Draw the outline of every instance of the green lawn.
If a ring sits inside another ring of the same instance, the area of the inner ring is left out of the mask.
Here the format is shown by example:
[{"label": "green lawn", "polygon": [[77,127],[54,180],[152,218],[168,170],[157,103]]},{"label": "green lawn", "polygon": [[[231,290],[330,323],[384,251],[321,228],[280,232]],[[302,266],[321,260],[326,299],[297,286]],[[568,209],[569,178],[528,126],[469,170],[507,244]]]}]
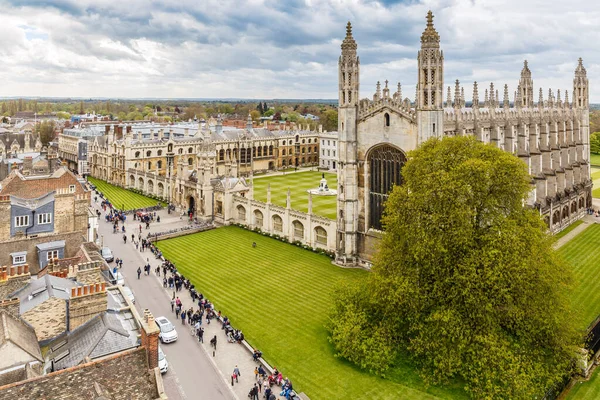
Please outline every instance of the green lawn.
[{"label": "green lawn", "polygon": [[[304,172],[293,173],[282,175],[276,175],[260,177],[253,179],[254,191],[254,199],[261,201],[266,202],[267,198],[267,187],[270,183],[271,191],[271,203],[285,207],[288,187],[291,191],[291,207],[296,210],[307,212],[308,208],[308,196],[307,189],[319,188],[319,183],[323,173],[314,171],[306,171]],[[312,208],[314,214],[326,217],[332,219],[336,219],[336,208],[337,196],[320,196],[312,195]],[[325,177],[330,188],[337,190],[337,174],[325,173]]]},{"label": "green lawn", "polygon": [[591,154],[590,157],[590,164],[594,166],[599,166],[600,168],[600,154]]},{"label": "green lawn", "polygon": [[[468,398],[458,384],[448,388],[430,387],[426,389],[414,370],[408,365],[399,366],[388,374],[386,379],[369,374],[334,356],[334,351],[327,338],[328,334],[325,328],[330,305],[330,295],[335,284],[341,280],[363,279],[367,271],[356,269],[345,269],[332,265],[330,258],[236,227],[224,227],[218,229],[159,242],[159,246],[165,257],[174,262],[179,270],[209,299],[215,303],[217,308],[230,318],[234,327],[242,329],[250,343],[264,352],[265,359],[290,377],[298,391],[304,391],[312,400],[357,399],[403,399]],[[252,242],[256,242],[258,247],[252,248]]]},{"label": "green lawn", "polygon": [[578,226],[582,224],[583,222],[583,220],[578,220],[570,225],[566,228],[555,235],[554,235],[557,240],[563,237],[573,230]]},{"label": "green lawn", "polygon": [[[158,200],[147,197],[119,187],[113,185],[101,180],[92,177],[88,177],[88,181],[96,186],[99,191],[103,193],[106,198],[112,203],[115,208],[129,210],[154,206],[158,203]],[[164,207],[167,203],[161,202]]]}]

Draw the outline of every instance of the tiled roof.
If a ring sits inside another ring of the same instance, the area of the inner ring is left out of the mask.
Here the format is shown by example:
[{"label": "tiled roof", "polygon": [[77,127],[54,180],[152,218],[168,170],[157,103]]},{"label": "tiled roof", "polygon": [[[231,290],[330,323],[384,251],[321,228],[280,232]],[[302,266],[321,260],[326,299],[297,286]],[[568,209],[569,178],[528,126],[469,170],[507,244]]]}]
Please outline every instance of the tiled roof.
[{"label": "tiled roof", "polygon": [[10,297],[18,297],[20,300],[20,313],[23,314],[49,299],[50,298],[54,297],[64,300],[70,299],[70,288],[78,286],[78,283],[69,279],[56,277],[51,275],[44,275],[42,278],[33,280],[26,286],[18,291],[10,295]]},{"label": "tiled roof", "polygon": [[61,167],[50,175],[42,175],[25,177],[20,172],[15,170],[6,178],[1,183],[0,195],[10,195],[24,199],[32,199],[40,197],[50,192],[60,189],[68,190],[70,185],[75,185],[75,194],[82,194],[86,192],[83,186],[78,181],[76,176],[65,167]]}]

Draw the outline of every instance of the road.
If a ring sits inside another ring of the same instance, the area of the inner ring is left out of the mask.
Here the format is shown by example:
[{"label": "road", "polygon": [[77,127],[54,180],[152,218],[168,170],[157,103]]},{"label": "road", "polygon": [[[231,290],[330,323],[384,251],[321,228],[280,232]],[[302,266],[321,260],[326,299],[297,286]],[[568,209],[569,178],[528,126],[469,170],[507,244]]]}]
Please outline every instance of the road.
[{"label": "road", "polygon": [[[99,224],[99,234],[103,236],[104,245],[111,249],[115,257],[123,259],[123,267],[121,271],[126,283],[132,290],[134,294],[138,311],[148,308],[155,317],[166,316],[175,326],[178,332],[178,340],[173,343],[161,345],[169,363],[169,371],[163,375],[164,386],[169,399],[189,399],[226,400],[236,399],[213,362],[190,334],[188,326],[183,327],[175,318],[175,314],[171,312],[170,298],[153,272],[148,276],[142,274],[141,279],[137,279],[137,268],[144,265],[146,258],[150,258],[153,265],[153,254],[148,251],[141,253],[130,243],[131,234],[138,226],[129,215],[126,225],[128,239],[127,244],[123,243],[122,234],[113,234],[111,224],[104,221],[103,214]],[[153,224],[152,230],[163,231],[182,224],[178,218],[170,216],[163,210],[159,214],[164,222]],[[146,235],[148,231],[144,229],[142,236]],[[92,199],[92,205],[98,208]],[[111,269],[115,263],[110,263]]]}]

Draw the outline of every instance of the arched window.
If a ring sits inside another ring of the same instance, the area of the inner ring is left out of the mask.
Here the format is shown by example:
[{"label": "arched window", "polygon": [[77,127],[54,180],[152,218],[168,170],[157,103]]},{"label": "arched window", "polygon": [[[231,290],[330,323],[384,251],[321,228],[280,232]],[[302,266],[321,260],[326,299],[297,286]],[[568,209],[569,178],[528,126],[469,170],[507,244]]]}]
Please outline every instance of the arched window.
[{"label": "arched window", "polygon": [[152,163],[150,161],[147,163],[147,167],[149,171],[152,167]]},{"label": "arched window", "polygon": [[385,127],[389,127],[390,125],[390,115],[387,113],[385,113],[384,116],[384,123]]},{"label": "arched window", "polygon": [[188,165],[191,166],[193,165],[193,158],[191,157],[189,158],[188,159]]},{"label": "arched window", "polygon": [[265,145],[263,148],[263,156],[267,156],[268,151],[268,147]]},{"label": "arched window", "polygon": [[140,157],[140,153],[138,150],[135,154],[135,157],[138,158]]},{"label": "arched window", "polygon": [[178,154],[181,154],[179,155],[183,154],[183,149],[181,148],[179,149],[178,150]]},{"label": "arched window", "polygon": [[284,149],[282,149],[282,155],[285,156],[286,154],[286,150]]},{"label": "arched window", "polygon": [[315,239],[316,243],[322,245],[326,246],[327,244],[327,233],[325,229],[319,226],[318,226],[314,229],[315,235]]},{"label": "arched window", "polygon": [[380,230],[382,230],[381,219],[384,208],[384,204],[388,196],[394,185],[400,185],[402,182],[401,170],[406,161],[404,153],[396,148],[389,145],[380,145],[371,151],[368,156],[369,174],[369,209],[370,213],[369,220],[369,227]]},{"label": "arched window", "polygon": [[157,161],[157,168],[160,169],[162,168],[162,161],[158,160],[160,161]]},{"label": "arched window", "polygon": [[260,157],[262,156],[262,147],[259,146],[257,152],[257,156]]},{"label": "arched window", "polygon": [[224,159],[224,157],[225,153],[223,149],[219,150],[219,161],[223,161]]},{"label": "arched window", "polygon": [[294,239],[300,239],[300,240],[304,238],[304,227],[302,223],[300,221],[296,220],[294,222],[293,220],[294,234]]},{"label": "arched window", "polygon": [[174,145],[170,144],[168,146],[168,152],[172,152],[173,150],[173,146]]},{"label": "arched window", "polygon": [[263,225],[263,215],[261,211],[257,210],[255,210],[254,213],[254,224],[259,227],[262,227]]},{"label": "arched window", "polygon": [[275,214],[272,218],[274,232],[279,232],[279,233],[283,231],[283,222],[280,216],[276,215]]},{"label": "arched window", "polygon": [[158,156],[161,156],[162,154],[162,150],[158,150],[157,153]]},{"label": "arched window", "polygon": [[272,156],[273,154],[273,145],[270,145],[269,148],[269,155]]},{"label": "arched window", "polygon": [[146,154],[147,157],[151,157],[152,153],[151,151],[147,151]]},{"label": "arched window", "polygon": [[302,139],[302,144],[305,144],[305,139]]},{"label": "arched window", "polygon": [[240,220],[245,221],[246,217],[246,211],[245,209],[242,205],[238,205],[237,209],[238,215],[238,219]]},{"label": "arched window", "polygon": [[193,152],[193,148],[191,147],[189,148],[188,149],[188,154],[192,154]]},{"label": "arched window", "polygon": [[305,149],[306,148],[302,147],[301,152],[303,155],[305,153]]}]

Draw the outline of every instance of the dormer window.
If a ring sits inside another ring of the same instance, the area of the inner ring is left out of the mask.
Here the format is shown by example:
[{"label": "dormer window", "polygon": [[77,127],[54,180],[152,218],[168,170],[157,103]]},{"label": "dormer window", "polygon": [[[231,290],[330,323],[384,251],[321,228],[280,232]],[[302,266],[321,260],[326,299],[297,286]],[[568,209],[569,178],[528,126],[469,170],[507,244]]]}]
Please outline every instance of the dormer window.
[{"label": "dormer window", "polygon": [[69,191],[70,193],[74,193],[76,190],[76,189],[75,185],[69,185]]}]

